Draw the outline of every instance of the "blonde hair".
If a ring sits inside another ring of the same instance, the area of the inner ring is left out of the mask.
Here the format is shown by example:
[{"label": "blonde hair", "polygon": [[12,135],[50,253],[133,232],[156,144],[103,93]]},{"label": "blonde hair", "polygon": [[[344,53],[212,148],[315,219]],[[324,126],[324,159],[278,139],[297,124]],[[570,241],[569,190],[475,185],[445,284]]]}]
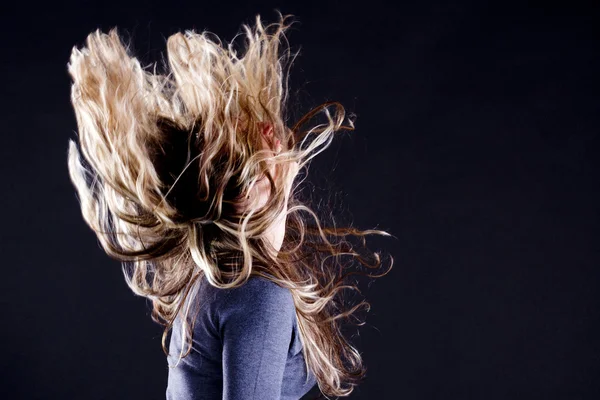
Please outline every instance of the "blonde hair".
[{"label": "blonde hair", "polygon": [[[284,116],[287,99],[287,70],[295,57],[285,39],[289,16],[279,15],[281,21],[265,26],[257,14],[254,28],[243,24],[244,52],[239,56],[233,41],[226,45],[209,33],[189,31],[174,34],[167,39],[169,73],[163,74],[143,68],[122,41],[115,27],[107,35],[98,30],[88,35],[84,48],[74,47],[67,68],[73,80],[71,98],[78,126],[79,147],[69,140],[68,161],[69,176],[76,189],[84,220],[96,234],[103,249],[111,257],[122,262],[124,276],[133,293],[152,300],[152,319],[165,327],[161,345],[166,355],[165,339],[199,277],[204,276],[214,287],[231,288],[244,284],[251,275],[262,276],[292,291],[306,364],[315,375],[321,392],[331,396],[348,396],[367,372],[359,353],[340,332],[340,319],[347,318],[361,307],[371,308],[366,300],[346,310],[340,296],[343,289],[360,290],[345,279],[357,273],[374,278],[386,275],[394,261],[383,274],[377,275],[359,271],[344,273],[343,255],[371,270],[382,266],[380,254],[366,249],[365,236],[371,234],[391,236],[386,231],[322,226],[316,213],[299,199],[294,185],[288,204],[285,240],[278,254],[274,253],[262,233],[285,208],[283,185],[286,173],[271,177],[267,162],[282,163],[298,161],[300,169],[330,144],[335,132],[355,128],[338,102],[327,102],[313,109],[289,128]],[[234,207],[236,200],[246,196],[259,178],[267,176],[271,185],[271,198],[262,209],[239,212]],[[258,123],[270,122],[284,149],[277,155],[261,150]],[[316,114],[326,115],[326,122],[301,130]],[[350,236],[360,237],[364,256],[347,240]],[[192,327],[186,323],[186,336],[191,350]]]}]

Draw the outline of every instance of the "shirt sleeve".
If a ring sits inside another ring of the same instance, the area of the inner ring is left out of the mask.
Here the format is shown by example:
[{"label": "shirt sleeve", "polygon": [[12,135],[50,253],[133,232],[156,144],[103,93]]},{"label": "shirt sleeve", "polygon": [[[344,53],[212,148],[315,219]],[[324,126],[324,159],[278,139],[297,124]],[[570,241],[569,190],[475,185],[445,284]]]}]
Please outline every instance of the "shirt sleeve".
[{"label": "shirt sleeve", "polygon": [[231,289],[225,298],[219,324],[223,341],[222,357],[223,365],[223,400],[273,400],[280,399],[284,371],[291,340],[295,310],[291,292],[273,282],[261,277],[253,276],[243,286]]}]

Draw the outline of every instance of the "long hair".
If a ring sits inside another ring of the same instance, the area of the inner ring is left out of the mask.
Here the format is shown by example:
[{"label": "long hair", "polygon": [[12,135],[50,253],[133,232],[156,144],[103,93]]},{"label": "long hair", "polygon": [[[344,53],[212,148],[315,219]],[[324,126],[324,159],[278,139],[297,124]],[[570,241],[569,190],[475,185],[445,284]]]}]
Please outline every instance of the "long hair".
[{"label": "long hair", "polygon": [[[200,276],[217,288],[232,288],[244,284],[251,275],[262,276],[292,291],[307,369],[314,373],[322,394],[347,397],[367,373],[360,354],[342,334],[341,323],[361,307],[371,309],[367,301],[345,308],[342,289],[360,291],[347,277],[358,273],[374,278],[388,274],[394,259],[383,274],[367,273],[382,266],[381,255],[366,248],[365,235],[374,234],[392,236],[384,231],[322,226],[318,215],[297,196],[300,182],[294,185],[285,211],[284,173],[271,176],[268,163],[296,162],[306,172],[309,161],[331,144],[334,133],[355,128],[339,102],[323,103],[292,124],[287,121],[288,69],[297,54],[292,53],[284,33],[291,25],[279,12],[279,22],[264,26],[257,14],[254,27],[243,25],[244,47],[239,54],[233,41],[226,45],[208,32],[185,31],[168,37],[166,74],[144,68],[114,28],[107,34],[97,30],[89,34],[83,48],[74,47],[67,67],[73,80],[71,98],[78,127],[79,146],[69,139],[68,166],[71,181],[76,189],[83,218],[96,235],[103,249],[112,258],[121,261],[126,282],[133,292],[152,301],[152,319],[165,327],[162,339],[163,352],[169,355],[164,343],[176,317],[185,312],[185,340],[189,341],[188,356],[192,345],[192,330],[185,304]],[[267,176],[271,190],[266,206],[242,212],[235,208],[236,200],[248,195],[255,182]],[[285,238],[280,251],[275,253],[263,234],[280,212],[287,213]],[[259,125],[267,122],[284,147],[277,155],[261,149]],[[325,121],[306,128],[317,115],[325,115]],[[344,272],[348,265],[357,265],[356,272]],[[360,238],[358,246],[350,243],[350,237]]]}]

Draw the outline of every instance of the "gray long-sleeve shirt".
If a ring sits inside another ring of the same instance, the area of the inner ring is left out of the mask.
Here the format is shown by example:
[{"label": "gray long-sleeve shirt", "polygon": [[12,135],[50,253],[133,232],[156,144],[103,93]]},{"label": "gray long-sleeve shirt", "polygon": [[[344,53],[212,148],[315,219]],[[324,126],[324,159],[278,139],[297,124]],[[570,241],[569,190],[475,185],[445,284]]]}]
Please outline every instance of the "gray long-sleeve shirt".
[{"label": "gray long-sleeve shirt", "polygon": [[[300,340],[293,300],[290,291],[262,277],[253,276],[243,286],[232,289],[219,289],[211,286],[203,276],[195,289],[197,297],[192,303],[198,308],[191,308],[190,317],[198,310],[194,330],[192,351],[173,368],[169,368],[168,383],[166,391],[166,400],[298,400],[316,384],[316,379],[312,372],[306,373],[302,344]],[[174,323],[169,346],[168,365],[175,366],[181,350],[182,321],[179,316]],[[186,341],[184,352],[188,349],[190,341]]]}]

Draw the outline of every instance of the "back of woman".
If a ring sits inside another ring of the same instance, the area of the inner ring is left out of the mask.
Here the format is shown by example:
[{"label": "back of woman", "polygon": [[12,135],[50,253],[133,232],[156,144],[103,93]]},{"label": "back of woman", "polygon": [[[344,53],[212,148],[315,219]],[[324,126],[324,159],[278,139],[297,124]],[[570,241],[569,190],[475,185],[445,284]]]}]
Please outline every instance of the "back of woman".
[{"label": "back of woman", "polygon": [[316,383],[314,375],[306,370],[292,296],[288,289],[282,288],[262,277],[253,277],[245,284],[239,288],[219,290],[209,285],[206,280],[201,280],[197,291],[198,299],[193,301],[196,320],[194,327],[194,350],[178,363],[177,358],[183,348],[181,337],[183,321],[179,318],[175,320],[169,346],[169,362],[172,366],[169,370],[167,399],[217,399],[224,398],[257,399],[298,399],[308,392]]}]

